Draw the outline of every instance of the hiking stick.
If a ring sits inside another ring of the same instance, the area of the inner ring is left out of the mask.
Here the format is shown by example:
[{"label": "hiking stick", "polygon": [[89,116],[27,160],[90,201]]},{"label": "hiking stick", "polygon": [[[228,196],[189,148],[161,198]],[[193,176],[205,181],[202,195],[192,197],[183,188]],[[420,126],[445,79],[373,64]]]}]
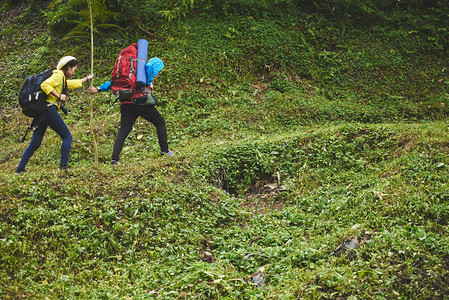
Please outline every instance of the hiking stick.
[{"label": "hiking stick", "polygon": [[[92,135],[93,143],[95,158],[95,163],[97,166],[98,162],[98,149],[93,126],[94,113],[93,104],[93,95],[89,95],[90,109],[90,130]],[[91,74],[94,74],[93,65],[94,67],[93,60],[94,51],[93,34],[93,24],[92,5],[91,0],[89,0],[89,6],[90,22],[91,44]],[[93,78],[90,83],[90,86],[93,87]]]}]

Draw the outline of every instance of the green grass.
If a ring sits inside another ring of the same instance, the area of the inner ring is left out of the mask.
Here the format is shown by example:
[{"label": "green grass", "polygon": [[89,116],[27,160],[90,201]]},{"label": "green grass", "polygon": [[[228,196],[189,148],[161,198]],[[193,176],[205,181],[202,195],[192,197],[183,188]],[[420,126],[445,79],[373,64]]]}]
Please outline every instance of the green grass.
[{"label": "green grass", "polygon": [[[411,299],[447,298],[449,282],[449,237],[447,232],[449,219],[447,85],[438,81],[444,59],[429,54],[427,64],[418,64],[415,55],[406,61],[408,67],[417,64],[417,79],[407,80],[407,68],[400,69],[404,77],[396,77],[399,48],[395,53],[373,50],[383,46],[375,36],[366,35],[376,46],[371,48],[348,34],[347,51],[327,53],[318,47],[323,37],[334,38],[336,28],[322,27],[314,15],[306,25],[307,57],[295,70],[288,70],[281,57],[274,69],[248,71],[245,67],[270,55],[261,53],[252,61],[254,53],[244,47],[260,38],[291,35],[286,22],[251,20],[247,29],[241,17],[223,21],[223,27],[208,24],[207,20],[186,21],[190,28],[173,26],[157,33],[168,37],[166,41],[155,44],[153,52],[164,59],[166,67],[157,80],[158,108],[167,121],[170,147],[177,153],[176,157],[159,157],[155,128],[143,120],[139,120],[126,141],[119,167],[109,164],[114,139],[119,127],[119,108],[108,93],[93,96],[95,122],[90,126],[89,98],[84,88],[70,94],[68,106],[71,112],[63,117],[74,137],[71,154],[71,171],[67,174],[58,170],[60,140],[52,130],[47,131],[41,147],[32,157],[25,173],[15,176],[14,171],[28,142],[18,143],[29,121],[18,109],[15,98],[23,74],[38,71],[42,64],[54,65],[64,48],[55,48],[43,30],[29,48],[9,49],[2,58],[1,77],[9,79],[0,88],[5,100],[0,106],[0,297],[6,299],[26,298],[109,299],[183,298],[210,299]],[[118,32],[100,37],[100,41],[109,47],[97,48],[97,83],[107,79],[116,50],[139,35],[116,39]],[[2,41],[15,38],[19,31],[29,27],[9,19],[2,28]],[[220,49],[231,42],[233,51],[245,56],[240,60],[224,61]],[[259,287],[251,276],[264,266],[266,285]],[[95,165],[92,143],[92,130],[98,142],[99,163]],[[80,51],[79,78],[87,73],[87,61]],[[374,66],[386,59],[381,74],[362,66],[372,62]],[[357,238],[357,248],[341,252],[343,244]],[[208,38],[203,44],[200,38],[203,30]],[[296,41],[289,40],[288,46],[294,48]],[[361,57],[354,49],[370,55]]]},{"label": "green grass", "polygon": [[[443,121],[437,123],[364,125],[358,123],[290,131],[268,137],[255,138],[250,141],[218,144],[193,138],[189,141],[199,147],[194,151],[188,146],[176,148],[179,156],[167,159],[141,153],[139,144],[130,146],[130,153],[118,168],[102,163],[97,167],[89,160],[72,163],[72,173],[67,175],[56,172],[58,148],[49,144],[43,146],[30,162],[30,171],[20,176],[13,176],[13,168],[18,158],[2,164],[1,186],[2,202],[1,214],[3,295],[95,298],[142,297],[152,290],[162,297],[235,298],[259,294],[268,297],[330,298],[351,295],[366,298],[401,296],[412,297],[418,292],[423,299],[447,293],[449,242],[446,230],[449,216],[447,177],[447,126]],[[354,256],[335,256],[334,252],[344,239],[357,237],[361,243]],[[266,267],[268,284],[261,290],[247,278],[262,266]],[[214,263],[201,261],[205,250],[213,254]],[[228,194],[218,187],[225,179],[228,183],[227,190],[236,194]],[[282,186],[282,190],[266,187],[270,183]]]}]

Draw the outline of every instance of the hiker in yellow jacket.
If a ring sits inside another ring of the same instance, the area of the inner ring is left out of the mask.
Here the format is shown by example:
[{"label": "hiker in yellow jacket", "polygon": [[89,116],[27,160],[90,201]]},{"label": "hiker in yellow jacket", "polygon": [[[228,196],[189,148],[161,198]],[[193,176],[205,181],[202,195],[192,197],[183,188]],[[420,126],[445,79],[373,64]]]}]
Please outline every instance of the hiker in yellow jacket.
[{"label": "hiker in yellow jacket", "polygon": [[47,128],[48,127],[52,128],[62,139],[61,152],[61,156],[59,170],[67,170],[72,141],[72,135],[58,112],[60,110],[67,114],[67,110],[64,104],[67,98],[67,89],[74,89],[82,87],[82,84],[94,77],[90,75],[82,79],[66,80],[74,76],[77,68],[77,61],[75,57],[71,56],[64,56],[59,62],[51,77],[50,77],[41,84],[41,88],[48,96],[47,100],[48,104],[48,109],[36,128],[33,132],[33,136],[29,145],[23,154],[15,173],[18,174],[25,171],[25,167],[33,154],[40,146]]}]

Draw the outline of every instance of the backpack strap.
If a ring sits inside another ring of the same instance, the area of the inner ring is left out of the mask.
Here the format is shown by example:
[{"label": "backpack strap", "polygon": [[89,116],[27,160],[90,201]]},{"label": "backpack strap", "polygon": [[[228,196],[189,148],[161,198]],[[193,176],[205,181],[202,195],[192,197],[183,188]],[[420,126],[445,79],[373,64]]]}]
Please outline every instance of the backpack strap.
[{"label": "backpack strap", "polygon": [[48,114],[48,111],[45,111],[38,116],[33,119],[29,127],[27,127],[27,128],[24,135],[20,141],[19,141],[20,143],[24,142],[30,130],[36,130],[42,122],[43,121],[45,120]]},{"label": "backpack strap", "polygon": [[133,80],[132,79],[133,74],[134,76],[138,73],[137,72],[134,66],[133,62],[136,61],[137,63],[138,59],[133,59],[131,56],[130,60],[131,68],[129,76],[129,80]]},{"label": "backpack strap", "polygon": [[67,81],[65,76],[64,74],[63,81],[63,85],[62,94],[67,94],[68,90]]},{"label": "backpack strap", "polygon": [[32,128],[31,125],[32,127],[32,122],[28,128],[27,126],[27,128],[24,135],[21,140],[18,141],[21,143],[23,143],[24,142],[26,138],[28,133]]},{"label": "backpack strap", "polygon": [[[68,89],[67,81],[65,76],[64,74],[63,81],[63,88],[61,94],[63,94],[67,95]],[[51,103],[50,102],[47,106],[55,105],[57,103],[55,102]],[[63,103],[59,98],[57,101],[61,106],[61,103]]]}]

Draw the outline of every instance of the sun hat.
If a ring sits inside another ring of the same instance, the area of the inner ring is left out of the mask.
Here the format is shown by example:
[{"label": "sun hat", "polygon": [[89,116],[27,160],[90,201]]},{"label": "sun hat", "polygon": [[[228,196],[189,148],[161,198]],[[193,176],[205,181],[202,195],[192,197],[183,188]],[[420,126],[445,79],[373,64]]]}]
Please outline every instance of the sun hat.
[{"label": "sun hat", "polygon": [[61,58],[57,66],[57,70],[61,70],[67,63],[73,60],[76,60],[76,58],[72,56],[66,56],[62,58]]}]

